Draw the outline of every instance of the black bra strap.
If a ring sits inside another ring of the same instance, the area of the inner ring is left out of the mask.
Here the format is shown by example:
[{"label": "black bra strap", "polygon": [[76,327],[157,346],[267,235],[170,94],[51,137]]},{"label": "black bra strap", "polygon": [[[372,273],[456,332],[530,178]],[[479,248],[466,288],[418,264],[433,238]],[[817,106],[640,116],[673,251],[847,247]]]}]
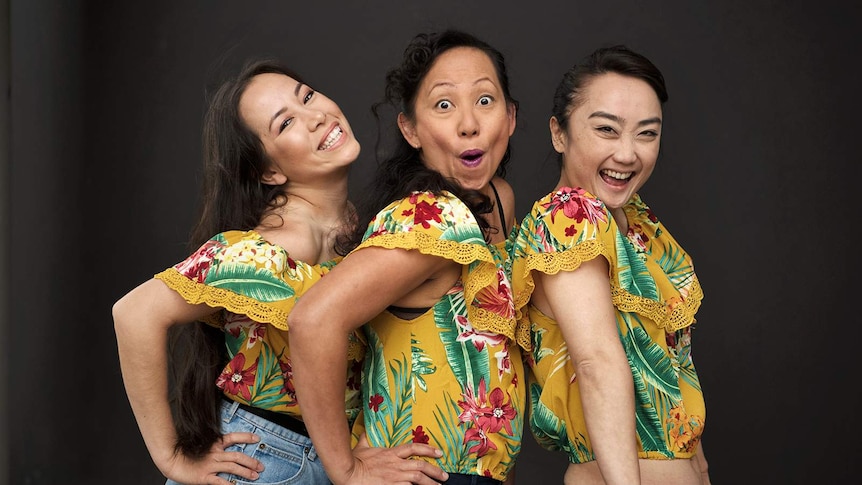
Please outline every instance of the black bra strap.
[{"label": "black bra strap", "polygon": [[489,180],[489,184],[493,191],[495,196],[497,208],[498,208],[501,224],[501,231],[505,233],[506,225],[506,221],[504,212],[500,198],[498,193],[493,183]]}]

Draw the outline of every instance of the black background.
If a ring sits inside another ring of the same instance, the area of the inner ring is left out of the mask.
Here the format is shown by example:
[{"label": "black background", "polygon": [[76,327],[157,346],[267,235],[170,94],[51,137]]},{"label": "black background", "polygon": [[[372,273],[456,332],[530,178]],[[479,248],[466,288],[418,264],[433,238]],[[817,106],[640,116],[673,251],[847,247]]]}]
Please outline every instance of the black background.
[{"label": "black background", "polygon": [[[860,266],[852,251],[862,129],[859,96],[860,17],[855,2],[830,1],[512,1],[151,1],[142,2],[1,0],[2,87],[12,93],[0,105],[4,241],[0,391],[0,466],[11,484],[163,484],[147,453],[123,391],[110,312],[112,303],[138,283],[186,256],[185,241],[196,214],[204,91],[250,56],[272,55],[287,61],[313,85],[341,105],[364,148],[352,172],[351,191],[359,189],[371,174],[376,127],[368,107],[382,95],[384,74],[416,32],[452,26],[476,33],[506,54],[513,94],[521,103],[508,179],[516,191],[518,218],[558,180],[547,129],[553,89],[568,66],[602,44],[624,43],[651,58],[665,72],[671,99],[665,106],[662,150],[656,170],[641,195],[693,258],[706,295],[694,335],[693,353],[706,397],[708,413],[704,442],[713,484],[846,483],[857,478],[859,418],[858,325],[849,274]],[[528,436],[518,463],[518,484],[561,483],[564,456],[540,450]]]}]

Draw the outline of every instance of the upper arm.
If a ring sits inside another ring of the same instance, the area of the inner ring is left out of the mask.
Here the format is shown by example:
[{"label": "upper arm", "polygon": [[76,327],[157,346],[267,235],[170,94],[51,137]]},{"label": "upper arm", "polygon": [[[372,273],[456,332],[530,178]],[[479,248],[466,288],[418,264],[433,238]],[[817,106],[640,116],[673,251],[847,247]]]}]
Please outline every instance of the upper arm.
[{"label": "upper arm", "polygon": [[112,306],[112,314],[116,326],[147,324],[166,328],[176,324],[192,322],[214,312],[213,308],[203,304],[191,304],[187,302],[175,291],[171,289],[162,281],[153,278],[138,286],[125,295]]},{"label": "upper arm", "polygon": [[341,326],[344,331],[355,330],[393,304],[404,298],[425,282],[454,263],[442,257],[423,254],[417,250],[391,249],[376,247],[365,247],[350,254],[302,296],[289,317],[291,328],[298,322],[327,321]]},{"label": "upper arm", "polygon": [[542,289],[548,305],[550,314],[558,324],[574,361],[598,355],[608,348],[606,345],[619,345],[619,338],[608,273],[608,262],[601,256],[582,263],[577,269],[570,271],[561,271],[555,274],[538,274]]}]

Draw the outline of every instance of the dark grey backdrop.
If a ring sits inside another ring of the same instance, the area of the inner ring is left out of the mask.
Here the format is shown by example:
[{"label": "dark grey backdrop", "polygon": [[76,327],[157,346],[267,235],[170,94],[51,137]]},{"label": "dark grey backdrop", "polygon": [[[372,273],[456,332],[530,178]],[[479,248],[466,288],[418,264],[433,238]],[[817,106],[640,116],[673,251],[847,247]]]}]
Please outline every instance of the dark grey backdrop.
[{"label": "dark grey backdrop", "polygon": [[[705,442],[714,484],[799,483],[843,483],[857,477],[859,418],[857,312],[851,312],[850,268],[860,269],[851,251],[851,184],[856,188],[862,131],[858,79],[851,71],[859,56],[859,11],[851,2],[745,1],[700,2],[470,1],[166,1],[131,2],[0,0],[1,86],[12,94],[0,104],[0,136],[3,198],[2,325],[0,466],[11,484],[162,484],[147,454],[123,392],[110,313],[111,304],[130,288],[185,256],[185,239],[196,212],[204,88],[251,55],[273,55],[287,60],[317,88],[339,102],[364,145],[350,189],[357,190],[370,174],[375,128],[368,107],[382,92],[383,76],[416,31],[453,26],[473,31],[507,54],[513,92],[521,102],[509,180],[516,190],[519,216],[557,180],[546,129],[552,91],[565,68],[598,45],[622,42],[650,56],[665,73],[670,89],[659,166],[642,195],[693,257],[706,294],[695,334],[694,353],[708,404]],[[528,437],[518,465],[519,484],[560,483],[563,457],[542,451]]]}]

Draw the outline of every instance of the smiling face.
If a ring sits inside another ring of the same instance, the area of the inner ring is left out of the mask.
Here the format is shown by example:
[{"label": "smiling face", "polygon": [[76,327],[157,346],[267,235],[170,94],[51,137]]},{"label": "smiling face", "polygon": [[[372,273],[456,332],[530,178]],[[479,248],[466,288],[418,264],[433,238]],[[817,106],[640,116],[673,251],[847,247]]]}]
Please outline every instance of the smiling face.
[{"label": "smiling face", "polygon": [[659,152],[662,114],[661,104],[653,88],[643,80],[608,72],[592,78],[585,86],[580,97],[581,103],[572,110],[564,132],[554,117],[549,121],[554,148],[563,156],[563,168],[559,186],[582,187],[603,201],[618,216],[621,209],[646,182],[654,169]]},{"label": "smiling face", "polygon": [[351,130],[348,121],[336,103],[320,93],[286,75],[268,73],[254,76],[240,99],[239,113],[245,123],[260,139],[272,164],[262,178],[265,183],[278,185],[290,180],[293,185],[311,182],[336,170],[346,168],[358,157],[360,147]]},{"label": "smiling face", "polygon": [[422,162],[428,167],[447,177],[455,178],[466,189],[485,190],[497,170],[508,146],[508,141],[515,128],[515,107],[507,103],[492,61],[482,50],[469,47],[455,47],[441,54],[421,81],[414,103],[414,114],[411,120],[403,112],[399,116],[399,126],[406,140],[419,151]]}]

